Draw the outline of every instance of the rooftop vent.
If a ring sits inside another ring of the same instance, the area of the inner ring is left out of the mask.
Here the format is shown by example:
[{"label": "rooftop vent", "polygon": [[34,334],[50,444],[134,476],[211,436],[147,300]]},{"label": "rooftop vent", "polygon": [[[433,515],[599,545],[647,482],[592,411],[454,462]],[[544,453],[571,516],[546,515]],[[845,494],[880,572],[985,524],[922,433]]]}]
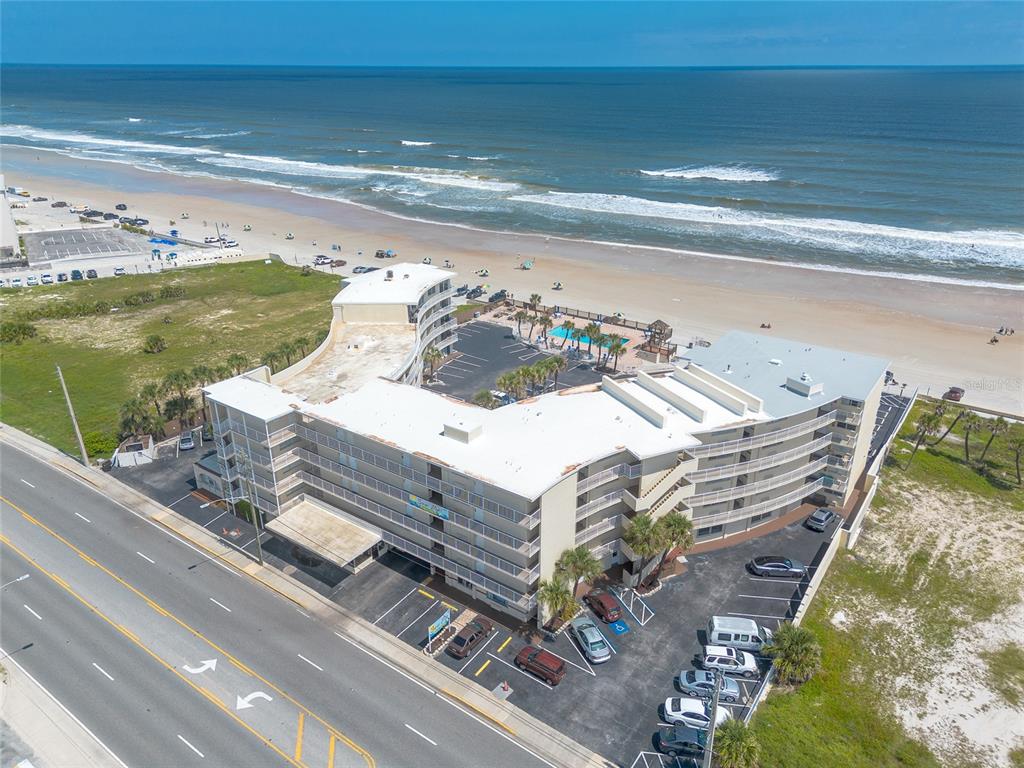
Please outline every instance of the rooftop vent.
[{"label": "rooftop vent", "polygon": [[460,420],[452,423],[444,423],[444,434],[445,436],[463,443],[470,443],[482,434],[482,429],[481,425]]},{"label": "rooftop vent", "polygon": [[387,270],[385,278],[385,280],[392,280],[394,276],[393,271],[391,270]]},{"label": "rooftop vent", "polygon": [[727,366],[724,372],[726,374],[731,374],[733,371],[731,364],[727,364]]},{"label": "rooftop vent", "polygon": [[774,366],[780,366],[782,365],[782,361],[777,358],[773,358],[769,360],[769,363]]},{"label": "rooftop vent", "polygon": [[786,381],[786,388],[799,395],[806,397],[810,397],[820,394],[824,391],[824,385],[820,382],[813,382],[813,379],[804,371],[799,378],[788,377]]}]

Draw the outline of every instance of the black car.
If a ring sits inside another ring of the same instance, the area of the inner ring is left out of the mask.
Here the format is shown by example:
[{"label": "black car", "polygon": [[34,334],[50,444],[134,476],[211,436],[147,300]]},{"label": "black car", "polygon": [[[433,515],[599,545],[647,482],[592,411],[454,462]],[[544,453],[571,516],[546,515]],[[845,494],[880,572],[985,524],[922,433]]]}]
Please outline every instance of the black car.
[{"label": "black car", "polygon": [[43,202],[47,201],[48,198],[47,198],[43,196],[32,197],[32,202]]},{"label": "black car", "polygon": [[476,299],[483,295],[483,290],[479,288],[474,288],[466,293],[466,298],[471,300]]},{"label": "black car", "polygon": [[115,206],[115,209],[119,211],[125,211],[127,210],[127,206],[126,204],[120,203]]},{"label": "black car", "polygon": [[109,212],[103,214],[103,219],[106,220],[114,220],[118,218],[117,214]]},{"label": "black car", "polygon": [[802,578],[806,575],[807,569],[803,563],[792,559],[780,556],[760,556],[752,559],[748,565],[751,572],[758,576]]},{"label": "black car", "polygon": [[134,220],[133,218],[125,216],[121,216],[118,220],[120,224],[132,224]]},{"label": "black car", "polygon": [[460,296],[466,295],[469,291],[469,287],[468,284],[460,287],[456,289],[455,295]]},{"label": "black car", "polygon": [[93,269],[88,269],[85,276],[89,279],[94,279],[98,278],[97,270]]},{"label": "black car", "polygon": [[56,208],[62,208],[67,207],[67,203],[64,201],[56,201],[52,203],[51,202],[51,207]]},{"label": "black car", "polygon": [[504,300],[508,295],[508,290],[502,289],[490,295],[488,299],[488,303],[492,303],[498,301]]},{"label": "black car", "polygon": [[81,214],[81,215],[87,218],[97,218],[102,217],[103,213],[101,211],[93,210],[88,210]]},{"label": "black car", "polygon": [[68,277],[67,273],[62,272],[57,274],[57,282],[59,283],[68,281]]},{"label": "black car", "polygon": [[680,755],[703,755],[707,735],[703,731],[687,726],[676,726],[671,728],[662,728],[657,735],[657,746],[659,750],[672,757]]},{"label": "black car", "polygon": [[71,271],[71,280],[75,281],[79,281],[84,279],[83,273],[80,270],[76,269]]},{"label": "black car", "polygon": [[819,508],[805,520],[804,525],[809,529],[823,533],[826,529],[837,517],[836,513],[826,508]]}]

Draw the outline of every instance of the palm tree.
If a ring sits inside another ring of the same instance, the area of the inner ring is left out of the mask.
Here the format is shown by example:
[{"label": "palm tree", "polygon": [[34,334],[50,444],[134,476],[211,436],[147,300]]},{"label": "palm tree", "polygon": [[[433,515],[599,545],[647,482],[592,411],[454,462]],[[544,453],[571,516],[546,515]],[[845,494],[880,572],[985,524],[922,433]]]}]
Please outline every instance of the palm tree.
[{"label": "palm tree", "polygon": [[915,424],[915,444],[911,455],[904,469],[905,472],[909,467],[920,446],[928,435],[936,434],[941,425],[941,417],[937,414],[933,412],[920,413]]},{"label": "palm tree", "polygon": [[531,314],[529,317],[530,326],[529,339],[532,340],[534,330],[540,318],[539,315]]},{"label": "palm tree", "polygon": [[[165,392],[172,392],[176,394],[178,398],[185,398],[191,390],[195,383],[190,373],[182,369],[178,369],[170,372],[164,377],[163,384],[163,388]],[[169,416],[166,418],[173,418]]]},{"label": "palm tree", "polygon": [[574,328],[571,332],[571,337],[577,350],[579,349],[584,332],[583,330],[578,328]]},{"label": "palm tree", "polygon": [[436,347],[432,346],[423,353],[423,361],[430,366],[430,377],[433,377],[435,370],[437,364],[443,360],[444,356]]},{"label": "palm tree", "polygon": [[660,563],[655,572],[660,575],[670,552],[677,548],[684,550],[690,549],[694,544],[694,538],[693,525],[691,519],[674,510],[665,515],[657,521],[656,526],[661,529],[660,534],[663,539],[665,546]]},{"label": "palm tree", "polygon": [[964,441],[965,459],[966,463],[970,463],[969,446],[969,441],[971,433],[980,430],[983,425],[982,420],[978,415],[973,412],[968,412],[962,420],[962,428],[964,435]]},{"label": "palm tree", "polygon": [[306,357],[310,349],[310,338],[306,336],[300,336],[294,340],[294,344],[300,353],[302,357]]},{"label": "palm tree", "polygon": [[250,362],[248,357],[239,353],[232,353],[227,359],[226,363],[233,371],[234,375],[239,375],[248,367]]},{"label": "palm tree", "polygon": [[161,408],[161,403],[162,399],[167,392],[162,383],[154,382],[150,382],[143,386],[139,394],[139,398],[149,402],[154,406],[158,416],[162,419],[163,415]]},{"label": "palm tree", "polygon": [[551,580],[543,580],[539,583],[536,595],[537,600],[547,611],[549,617],[563,617],[575,602],[573,597],[563,579],[556,574]]},{"label": "palm tree", "polygon": [[216,379],[216,372],[207,366],[203,365],[194,366],[190,374],[195,383],[200,389],[202,406],[201,410],[205,421],[207,420],[207,403],[205,391],[203,388]]},{"label": "palm tree", "polygon": [[993,420],[988,420],[986,427],[990,434],[988,439],[979,458],[979,462],[984,462],[985,456],[995,438],[1004,434],[1009,430],[1009,423],[1001,416]]},{"label": "palm tree", "polygon": [[137,397],[130,400],[122,405],[120,412],[121,428],[121,436],[126,437],[143,434],[143,427],[151,416],[150,408],[148,403]]},{"label": "palm tree", "polygon": [[323,329],[316,332],[313,337],[313,344],[314,348],[318,347],[326,340],[330,333],[329,329]]},{"label": "palm tree", "polygon": [[499,403],[498,399],[492,394],[490,390],[482,389],[474,395],[473,402],[477,405],[489,409],[493,409],[497,407]]},{"label": "palm tree", "polygon": [[517,395],[519,384],[514,371],[509,371],[496,378],[495,383],[496,388],[513,396],[514,398],[519,399]]},{"label": "palm tree", "polygon": [[1009,449],[1014,452],[1015,462],[1015,466],[1018,486],[1022,484],[1021,465],[1021,458],[1024,453],[1024,437],[1020,436],[1012,436],[1009,442]]},{"label": "palm tree", "polygon": [[715,729],[714,750],[717,766],[721,768],[757,768],[760,755],[760,746],[754,733],[742,719],[731,718]]},{"label": "palm tree", "polygon": [[517,323],[518,334],[521,338],[522,334],[522,323],[529,318],[529,313],[524,310],[518,310],[513,316],[513,318]]},{"label": "palm tree", "polygon": [[600,366],[605,349],[605,345],[609,343],[610,339],[606,334],[598,332],[596,336],[590,337],[592,342],[597,346],[598,350],[597,361],[597,365]]},{"label": "palm tree", "polygon": [[589,357],[592,353],[592,346],[596,337],[601,331],[600,327],[597,323],[591,322],[585,327],[584,332],[588,339],[588,349],[587,353]]},{"label": "palm tree", "polygon": [[664,542],[662,538],[664,530],[658,526],[649,513],[642,513],[635,516],[622,536],[625,542],[640,559],[640,564],[637,574],[641,576],[654,557],[658,556],[664,550]]},{"label": "palm tree", "polygon": [[530,297],[529,302],[532,310],[536,312],[538,307],[541,303],[541,295],[537,293],[533,293]]},{"label": "palm tree", "polygon": [[545,346],[548,346],[548,331],[554,324],[550,315],[542,314],[537,318],[537,325],[541,328],[544,341],[545,341]]},{"label": "palm tree", "polygon": [[559,373],[567,368],[568,364],[564,357],[558,356],[548,357],[547,365],[550,367],[553,378],[553,388],[557,391]]},{"label": "palm tree", "polygon": [[590,551],[586,545],[580,545],[575,548],[564,550],[556,564],[556,570],[565,574],[573,583],[572,594],[574,598],[578,592],[581,581],[594,579],[602,573],[601,563]]},{"label": "palm tree", "polygon": [[560,348],[563,349],[567,341],[571,338],[575,328],[574,322],[570,320],[565,320],[561,326],[565,333],[563,337],[562,343]]},{"label": "palm tree", "polygon": [[285,359],[286,367],[290,367],[292,364],[292,357],[298,353],[298,350],[296,346],[293,342],[285,341],[280,344],[277,348],[278,354]]},{"label": "palm tree", "polygon": [[263,354],[260,359],[260,364],[266,366],[270,369],[271,373],[275,373],[281,361],[281,355],[275,351],[270,351]]},{"label": "palm tree", "polygon": [[765,647],[766,653],[773,658],[773,665],[780,680],[790,683],[798,683],[807,682],[821,667],[821,648],[813,632],[807,628],[788,622],[782,624],[776,631],[770,644]]},{"label": "palm tree", "polygon": [[[927,443],[931,448],[940,444],[958,423],[966,411],[966,409],[961,408],[953,420],[939,438],[933,442]],[[945,413],[945,406],[940,403],[940,404],[936,406],[935,413],[942,417]]]},{"label": "palm tree", "polygon": [[223,364],[216,367],[215,372],[215,381],[221,381],[230,378],[235,374],[235,369],[229,364]]},{"label": "palm tree", "polygon": [[620,340],[622,339],[617,337],[612,342],[608,349],[608,353],[610,356],[614,356],[614,366],[613,370],[617,370],[618,357],[626,351],[626,345]]},{"label": "palm tree", "polygon": [[165,409],[165,413],[168,419],[178,419],[181,429],[185,429],[189,427],[193,415],[196,411],[196,399],[188,395],[172,397],[166,404]]}]

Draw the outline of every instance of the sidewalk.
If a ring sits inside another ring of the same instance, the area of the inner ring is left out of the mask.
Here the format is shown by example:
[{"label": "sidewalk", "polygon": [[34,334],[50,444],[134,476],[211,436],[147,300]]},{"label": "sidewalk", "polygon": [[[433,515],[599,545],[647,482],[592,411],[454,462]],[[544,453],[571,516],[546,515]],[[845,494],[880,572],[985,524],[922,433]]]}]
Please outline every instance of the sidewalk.
[{"label": "sidewalk", "polygon": [[11,658],[0,660],[0,763],[6,768],[32,767],[37,768],[124,768],[124,764],[117,759],[81,724]]},{"label": "sidewalk", "polygon": [[612,768],[613,763],[468,679],[418,652],[412,647],[276,569],[263,566],[224,544],[205,528],[181,516],[98,469],[86,467],[42,442],[5,424],[0,424],[0,439],[33,455],[52,466],[87,483],[112,500],[166,528],[204,552],[248,575],[320,620],[365,652],[430,687],[438,694],[486,724],[497,728],[552,765],[570,768]]}]

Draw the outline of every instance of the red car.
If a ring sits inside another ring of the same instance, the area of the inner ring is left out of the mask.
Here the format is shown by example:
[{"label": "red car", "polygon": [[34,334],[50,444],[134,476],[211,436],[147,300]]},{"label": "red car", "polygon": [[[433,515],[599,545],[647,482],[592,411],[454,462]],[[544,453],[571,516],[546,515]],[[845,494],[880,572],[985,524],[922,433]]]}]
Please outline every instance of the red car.
[{"label": "red car", "polygon": [[564,661],[550,652],[528,644],[520,651],[515,660],[516,667],[530,672],[544,680],[551,686],[555,686],[564,678],[566,669]]},{"label": "red car", "polygon": [[484,617],[477,616],[463,627],[446,648],[447,653],[457,659],[462,659],[469,655],[494,629],[494,625]]},{"label": "red car", "polygon": [[621,607],[614,597],[608,592],[602,589],[591,590],[585,597],[584,600],[603,621],[607,623],[611,623],[619,620],[622,616]]}]

